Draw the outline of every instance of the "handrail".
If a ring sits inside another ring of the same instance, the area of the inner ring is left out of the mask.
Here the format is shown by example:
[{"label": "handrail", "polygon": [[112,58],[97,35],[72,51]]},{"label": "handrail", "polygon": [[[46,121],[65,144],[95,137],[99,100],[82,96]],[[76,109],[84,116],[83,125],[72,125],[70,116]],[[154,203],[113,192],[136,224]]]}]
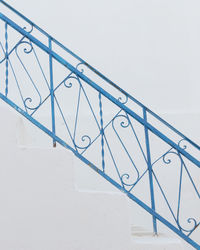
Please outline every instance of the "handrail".
[{"label": "handrail", "polygon": [[59,46],[78,60],[103,79],[108,83],[125,95],[137,104],[142,108],[144,109],[165,125],[184,139],[188,141],[188,142],[199,150],[200,150],[200,146],[171,125],[171,124],[166,121],[157,114],[150,109],[144,105],[142,103],[127,92],[121,88],[115,83],[105,76],[99,71],[93,67],[88,63],[69,49],[61,43],[56,39],[50,35],[40,27],[33,22],[24,15],[15,9],[7,3],[5,1],[1,0],[0,2],[12,11],[23,19],[28,23],[34,27],[43,34],[49,38]]},{"label": "handrail", "polygon": [[199,167],[200,167],[200,161],[199,161],[190,154],[183,149],[178,145],[167,137],[157,129],[147,122],[133,111],[120,102],[110,94],[106,91],[104,90],[86,76],[84,75],[56,53],[51,50],[37,39],[8,18],[1,13],[0,14],[0,18],[13,28],[26,37],[44,51],[50,55],[60,63],[74,73],[91,86],[106,97],[112,102],[125,111],[131,116],[144,126],[146,127],[156,135],[171,146],[192,162]]},{"label": "handrail", "polygon": [[[81,160],[152,215],[154,234],[157,234],[157,219],[194,247],[200,250],[200,245],[189,236],[200,226],[200,221],[195,213],[187,219],[188,227],[183,222],[182,218],[184,191],[182,183],[190,183],[189,190],[194,192],[196,198],[200,200],[200,192],[198,187],[195,183],[199,168],[189,169],[195,165],[200,168],[199,158],[195,158],[192,151],[188,151],[187,145],[182,142],[188,142],[193,145],[192,150],[200,147],[194,143],[146,107],[84,61],[75,55],[77,65],[63,56],[64,51],[57,53],[54,39],[13,8],[9,8],[31,24],[31,29],[21,26],[11,18],[0,12],[0,21],[5,24],[1,32],[0,46],[1,54],[0,69],[4,76],[1,83],[0,99],[8,104],[53,139],[53,147],[57,143],[70,150]],[[108,90],[92,77],[85,74],[84,70],[79,70],[79,65],[85,65],[115,88],[125,95],[125,100],[117,95],[113,88]],[[144,202],[135,196],[135,186],[139,183],[143,185],[148,173],[149,179],[145,184],[149,184],[150,206],[148,201]],[[172,182],[167,178],[172,178],[176,183],[176,190],[169,194],[174,198],[172,203],[163,185],[169,186]],[[161,210],[162,203],[158,198],[160,193],[171,217]],[[129,104],[133,104],[132,100],[141,107],[139,115]],[[157,127],[158,120],[171,129],[163,132],[162,127]],[[35,35],[34,28],[40,29],[40,36]],[[48,39],[44,43],[41,37],[42,32]],[[69,53],[73,53],[60,44],[59,46]],[[45,120],[41,117],[44,112],[48,114]],[[173,166],[164,169],[160,167],[167,165]],[[168,175],[163,176],[165,170]],[[40,113],[35,116],[35,111]],[[87,109],[87,117],[84,116]],[[109,113],[104,112],[109,109]]]}]

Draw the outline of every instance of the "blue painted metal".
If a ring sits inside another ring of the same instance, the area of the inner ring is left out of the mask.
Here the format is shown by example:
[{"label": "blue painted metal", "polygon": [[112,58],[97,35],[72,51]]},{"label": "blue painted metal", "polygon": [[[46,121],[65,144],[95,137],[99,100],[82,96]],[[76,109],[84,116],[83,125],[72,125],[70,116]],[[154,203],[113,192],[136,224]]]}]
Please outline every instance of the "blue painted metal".
[{"label": "blue painted metal", "polygon": [[102,106],[101,93],[99,93],[99,99],[100,115],[100,125],[101,141],[101,145],[102,161],[102,168],[104,172],[105,170],[105,166],[104,151],[104,136],[103,121],[103,115]]},{"label": "blue painted metal", "polygon": [[[53,69],[52,60],[52,56],[53,55],[49,54],[49,63],[50,79],[50,86],[51,102],[51,109],[52,125],[52,131],[55,135],[55,116],[54,99],[54,94],[53,77]],[[52,40],[53,39],[49,38],[49,49],[52,50]],[[54,139],[53,140],[53,147],[56,147],[56,143]]]},{"label": "blue painted metal", "polygon": [[6,97],[8,94],[8,26],[6,22],[5,24],[5,50],[6,66],[6,75],[5,80],[6,78],[5,82],[6,80],[5,84],[6,82],[5,93]]},{"label": "blue painted metal", "polygon": [[[139,116],[122,103],[100,87],[94,82],[84,75],[79,71],[60,56],[56,53],[52,51],[46,46],[37,39],[31,35],[15,23],[9,19],[1,13],[0,14],[0,19],[1,19],[6,22],[13,28],[20,33],[26,37],[32,42],[54,58],[55,59],[64,66],[68,68],[70,71],[74,73],[83,80],[103,95],[108,99],[121,108],[130,115],[143,125],[144,125],[155,134],[170,145],[171,146],[177,150],[183,155],[199,167],[200,167],[200,162],[187,152],[184,150],[182,148],[167,137],[157,129],[150,124],[144,121],[144,119]],[[199,146],[196,147],[199,149]],[[195,145],[196,146],[194,142],[193,145]]]},{"label": "blue painted metal", "polygon": [[40,32],[47,37],[52,39],[53,42],[65,51],[72,55],[72,56],[80,61],[80,63],[86,66],[98,75],[108,83],[117,89],[121,91],[126,97],[130,99],[141,107],[146,109],[148,113],[155,117],[157,119],[168,127],[173,131],[179,135],[184,139],[190,143],[192,145],[198,149],[200,149],[200,146],[195,143],[195,142],[191,140],[186,136],[171,125],[166,121],[143,104],[124,90],[120,88],[117,84],[112,81],[105,76],[96,69],[94,68],[89,64],[81,58],[74,53],[72,51],[62,44],[57,40],[51,36],[45,31],[33,22],[11,6],[9,4],[2,0],[2,4],[19,16],[24,20],[32,26],[31,32],[33,28],[34,28]]},{"label": "blue painted metal", "polygon": [[[199,154],[200,146],[188,138],[106,77],[43,30],[27,18],[2,0],[1,3],[28,24],[28,27],[15,22],[4,14],[0,12],[0,20],[5,26],[5,45],[0,40],[0,48],[3,54],[0,58],[0,71],[5,69],[5,94],[0,92],[0,98],[12,107],[40,129],[49,135],[53,140],[54,147],[58,143],[70,150],[81,160],[152,215],[154,233],[157,234],[157,221],[160,221],[195,248],[200,250],[200,245],[191,237],[198,227],[200,222],[195,216],[187,218],[188,225],[182,225],[181,218],[184,178],[186,176],[196,197],[200,200],[200,193],[189,166],[200,168],[200,161],[189,148],[194,148]],[[157,173],[161,165],[169,165],[173,162],[172,155],[176,160],[176,168],[178,172],[177,208],[173,207],[163,185],[163,181]],[[134,196],[135,187],[141,183],[148,174],[151,206]],[[172,218],[165,217],[158,209],[158,201],[155,206],[155,200],[158,190],[162,196]],[[48,107],[49,115],[51,119],[51,126],[43,125],[39,117],[34,118],[45,106]],[[159,140],[161,145],[166,144],[161,156],[155,156],[152,152],[152,135]],[[66,74],[60,82],[56,82],[54,78],[55,70],[53,60],[66,69]],[[100,86],[96,80],[87,74],[88,70],[110,85],[112,89],[108,91]],[[61,118],[67,137],[58,136],[60,128],[56,127],[58,116]],[[76,63],[66,60],[62,53],[54,51],[56,46],[73,57]],[[81,121],[83,107],[87,109],[88,120],[86,128]],[[167,128],[170,132],[163,132],[149,117],[153,118]],[[67,96],[63,105],[63,95],[68,94],[73,95],[75,102],[67,104]],[[47,44],[34,34],[35,30],[47,38]],[[135,112],[131,107],[132,102],[139,107],[142,115]],[[73,112],[74,118],[69,119],[68,114],[70,107],[74,108]],[[105,110],[112,105],[113,109],[109,115],[105,115]],[[94,150],[102,153],[100,158],[91,154]],[[16,39],[16,45],[8,46],[11,39]],[[19,98],[12,99],[17,93],[11,95],[12,91],[18,91]],[[142,127],[143,137],[138,131],[138,127]],[[48,68],[49,80],[46,76],[45,68]],[[12,36],[12,32],[18,33],[18,37]],[[40,73],[40,77],[36,79],[36,71]],[[8,79],[12,86],[8,90]],[[31,61],[27,62],[28,56],[32,56]],[[45,54],[48,60],[41,59]],[[9,26],[9,42],[7,30]],[[126,158],[126,165],[122,162]],[[16,89],[12,90],[15,83]],[[19,69],[21,73],[17,74]]]},{"label": "blue painted metal", "polygon": [[81,63],[86,66],[93,71],[108,83],[117,89],[121,91],[125,96],[133,101],[141,107],[146,109],[148,113],[155,117],[157,119],[168,127],[173,131],[179,135],[184,139],[190,143],[192,145],[198,149],[200,149],[200,146],[195,143],[195,142],[191,140],[186,136],[171,125],[166,121],[143,104],[124,90],[121,88],[116,84],[101,73],[96,69],[94,68],[80,57],[78,56],[65,46],[62,44],[57,40],[51,36],[45,31],[29,19],[21,13],[15,9],[7,3],[6,2],[2,0],[1,3],[4,5],[9,9],[13,11],[13,13],[17,14],[19,16],[24,20],[32,26],[31,32],[33,28],[34,28],[40,32],[47,37],[52,39],[53,42],[65,51],[72,55],[72,56],[80,61],[80,63]]},{"label": "blue painted metal", "polygon": [[[144,126],[145,134],[145,139],[147,155],[147,161],[149,177],[150,190],[151,198],[151,207],[155,212],[155,205],[154,188],[152,172],[152,168],[151,157],[150,148],[149,137],[148,130],[146,126]],[[157,217],[153,216],[153,224],[154,234],[157,235],[157,227],[156,218]],[[147,123],[147,117],[146,110],[144,107],[143,110],[144,119]]]}]

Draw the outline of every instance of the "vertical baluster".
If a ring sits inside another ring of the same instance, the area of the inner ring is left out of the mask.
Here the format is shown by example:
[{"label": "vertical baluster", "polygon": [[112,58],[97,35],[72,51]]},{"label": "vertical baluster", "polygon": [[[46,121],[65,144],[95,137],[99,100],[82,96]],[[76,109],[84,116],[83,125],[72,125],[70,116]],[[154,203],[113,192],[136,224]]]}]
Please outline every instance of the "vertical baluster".
[{"label": "vertical baluster", "polygon": [[5,55],[6,59],[5,61],[6,65],[5,78],[5,95],[7,98],[8,92],[8,26],[6,22],[5,25]]},{"label": "vertical baluster", "polygon": [[102,102],[101,93],[99,93],[99,100],[100,116],[100,125],[101,141],[101,147],[102,163],[102,168],[104,172],[105,170],[105,166],[104,151],[104,136],[103,121],[103,117]]},{"label": "vertical baluster", "polygon": [[[152,172],[151,155],[150,151],[149,134],[148,129],[144,124],[145,136],[145,140],[147,156],[148,171],[149,175],[150,192],[151,200],[151,207],[155,212],[155,201],[154,194],[153,177]],[[151,216],[153,217],[153,226],[154,234],[157,235],[157,223],[156,218],[155,216]],[[144,119],[147,123],[147,115],[146,108],[143,108],[143,113]]]},{"label": "vertical baluster", "polygon": [[[54,94],[53,77],[53,63],[52,56],[53,55],[49,54],[49,62],[50,78],[50,87],[51,103],[51,109],[52,125],[52,131],[54,135],[55,133],[55,115],[54,98]],[[52,40],[49,36],[49,49],[52,50]],[[56,147],[56,142],[54,138],[53,141],[53,147]]]}]

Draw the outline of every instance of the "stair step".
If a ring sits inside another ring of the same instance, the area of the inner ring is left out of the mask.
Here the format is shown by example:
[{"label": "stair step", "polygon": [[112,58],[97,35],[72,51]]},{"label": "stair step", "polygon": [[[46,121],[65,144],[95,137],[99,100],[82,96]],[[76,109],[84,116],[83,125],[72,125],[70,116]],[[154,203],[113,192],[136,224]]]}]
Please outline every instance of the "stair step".
[{"label": "stair step", "polygon": [[180,239],[168,236],[163,234],[159,234],[158,236],[153,236],[151,232],[151,234],[145,234],[139,233],[136,235],[132,236],[131,243],[131,249],[134,250],[182,250],[184,249],[183,244]]},{"label": "stair step", "polygon": [[162,234],[154,235],[152,231],[150,231],[145,228],[136,225],[132,225],[131,228],[131,249],[136,250],[182,250],[184,249],[183,244],[180,239],[164,234]]}]

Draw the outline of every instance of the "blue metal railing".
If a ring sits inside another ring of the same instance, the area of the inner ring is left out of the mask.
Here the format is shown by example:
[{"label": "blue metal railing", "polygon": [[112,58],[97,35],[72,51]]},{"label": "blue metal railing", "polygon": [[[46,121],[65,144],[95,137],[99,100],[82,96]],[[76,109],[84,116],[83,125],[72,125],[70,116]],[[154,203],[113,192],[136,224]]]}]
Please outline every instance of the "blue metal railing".
[{"label": "blue metal railing", "polygon": [[[1,34],[5,36],[0,42],[0,72],[5,74],[5,81],[1,77],[0,88],[0,98],[14,108],[53,139],[53,145],[56,146],[56,142],[69,149],[81,160],[110,182],[152,215],[154,233],[157,234],[157,220],[160,221],[197,249],[200,247],[196,240],[191,238],[193,232],[197,230],[199,223],[198,214],[188,218],[186,225],[182,226],[183,196],[183,184],[186,178],[198,201],[200,196],[194,174],[193,169],[199,172],[200,163],[199,154],[200,147],[141,103],[64,46],[20,13],[3,1],[1,1],[2,9],[0,15]],[[165,165],[172,165],[178,176],[178,184],[176,201],[171,202],[166,188],[170,189],[170,181],[160,175]],[[134,193],[137,186],[148,176],[150,203],[138,199]],[[159,202],[156,198],[159,191],[170,213],[170,217],[159,211]],[[50,120],[46,125],[40,115],[48,113]],[[15,16],[22,18],[22,22],[15,20]],[[57,75],[62,75],[62,80],[55,79]],[[65,128],[65,133],[60,132]],[[93,152],[99,152],[99,156]],[[29,29],[26,24],[30,25]]]}]

